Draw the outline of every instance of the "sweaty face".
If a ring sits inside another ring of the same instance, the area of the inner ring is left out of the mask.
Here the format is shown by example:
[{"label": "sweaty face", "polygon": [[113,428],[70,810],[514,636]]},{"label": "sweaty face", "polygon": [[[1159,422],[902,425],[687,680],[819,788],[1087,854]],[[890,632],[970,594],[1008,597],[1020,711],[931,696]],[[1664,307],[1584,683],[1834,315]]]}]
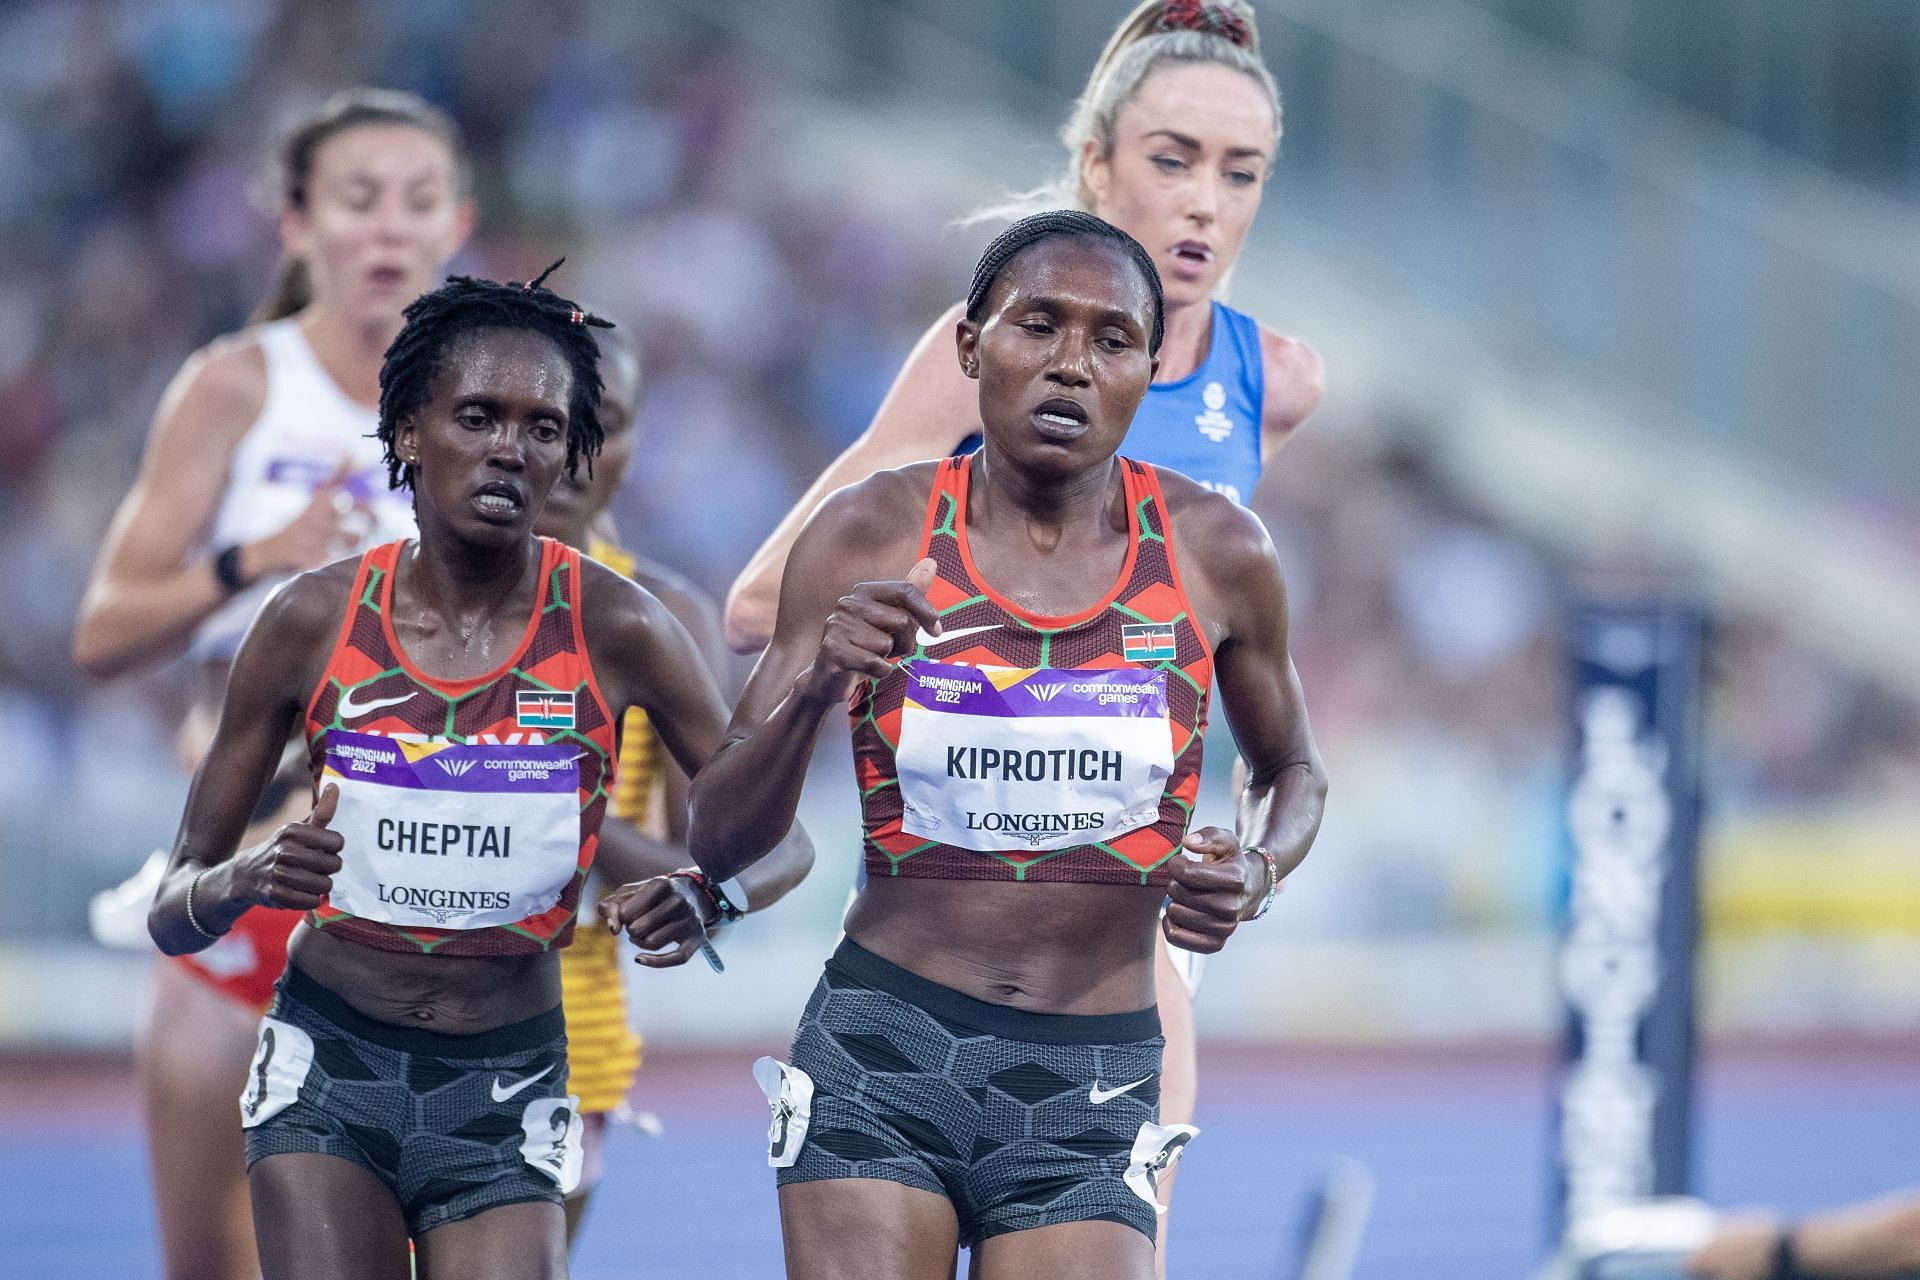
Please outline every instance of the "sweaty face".
[{"label": "sweaty face", "polygon": [[482,329],[461,336],[445,351],[426,403],[401,429],[396,442],[402,457],[415,455],[414,490],[422,531],[443,527],[457,537],[485,546],[503,546],[525,539],[557,478],[565,470],[572,377],[570,366],[557,345],[543,335],[522,330]]},{"label": "sweaty face", "polygon": [[1009,457],[1063,475],[1089,469],[1115,454],[1152,379],[1156,361],[1147,353],[1153,318],[1152,291],[1131,256],[1117,243],[1082,237],[1058,237],[1038,242],[1019,253],[1007,265],[990,291],[981,323],[962,321],[958,346],[963,369],[979,379],[982,420],[989,443]]},{"label": "sweaty face", "polygon": [[534,529],[538,534],[571,542],[583,540],[595,520],[604,512],[627,475],[635,443],[634,420],[639,398],[639,363],[633,352],[614,340],[603,341],[600,371],[604,382],[599,417],[605,440],[589,471],[583,462],[571,476],[563,472],[555,483]]},{"label": "sweaty face", "polygon": [[307,261],[315,297],[357,323],[399,323],[402,308],[437,284],[441,270],[462,242],[471,222],[470,207],[460,198],[454,157],[444,142],[424,129],[402,124],[367,124],[348,128],[325,141],[315,150],[305,209],[287,210],[282,219],[282,239],[290,253]]},{"label": "sweaty face", "polygon": [[1206,300],[1235,260],[1258,209],[1274,150],[1274,114],[1263,87],[1244,73],[1217,64],[1172,64],[1154,69],[1117,119],[1112,155],[1101,157],[1092,144],[1083,159],[1083,171],[1098,214],[1135,237],[1152,253],[1170,307]]}]

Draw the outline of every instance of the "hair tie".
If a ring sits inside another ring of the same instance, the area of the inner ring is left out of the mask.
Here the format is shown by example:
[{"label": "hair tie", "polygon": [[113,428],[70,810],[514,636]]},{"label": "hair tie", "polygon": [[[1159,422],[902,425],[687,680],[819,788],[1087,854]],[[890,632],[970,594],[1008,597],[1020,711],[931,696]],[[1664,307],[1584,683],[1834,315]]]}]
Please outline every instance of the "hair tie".
[{"label": "hair tie", "polygon": [[1202,0],[1167,0],[1155,29],[1162,32],[1185,30],[1217,35],[1242,48],[1251,48],[1253,41],[1253,29],[1244,16],[1227,6]]}]

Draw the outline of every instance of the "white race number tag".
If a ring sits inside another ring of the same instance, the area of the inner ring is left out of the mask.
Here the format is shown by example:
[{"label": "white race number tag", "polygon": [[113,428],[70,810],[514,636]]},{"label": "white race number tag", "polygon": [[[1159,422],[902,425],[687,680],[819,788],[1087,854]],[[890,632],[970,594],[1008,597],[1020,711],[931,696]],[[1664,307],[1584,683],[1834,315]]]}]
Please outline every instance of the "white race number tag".
[{"label": "white race number tag", "polygon": [[772,1113],[768,1136],[768,1166],[775,1168],[791,1167],[797,1162],[810,1126],[814,1084],[807,1072],[764,1055],[753,1064],[753,1072],[756,1082],[766,1096]]},{"label": "white race number tag", "polygon": [[583,1122],[579,1113],[579,1100],[576,1095],[538,1098],[527,1104],[522,1118],[523,1140],[519,1149],[525,1163],[557,1184],[563,1195],[570,1194],[579,1186],[583,1164]]},{"label": "white race number tag", "polygon": [[314,1046],[310,1035],[304,1029],[271,1017],[262,1017],[255,1052],[249,1067],[246,1086],[239,1100],[242,1127],[250,1129],[278,1114],[296,1101],[313,1062]]},{"label": "white race number tag", "polygon": [[1163,1125],[1147,1122],[1140,1127],[1130,1153],[1130,1162],[1123,1176],[1127,1186],[1159,1213],[1166,1212],[1158,1197],[1158,1183],[1160,1175],[1172,1167],[1183,1153],[1186,1146],[1200,1132],[1195,1126],[1182,1124]]},{"label": "white race number tag", "polygon": [[1059,849],[1106,840],[1158,821],[1164,785],[1174,766],[1164,671],[1138,669],[1030,669],[967,667],[916,659],[903,665],[907,681],[896,760],[905,833],[976,851]]},{"label": "white race number tag", "polygon": [[417,742],[332,728],[328,731],[322,784],[339,787],[338,809],[330,828],[344,836],[343,869],[334,877],[330,905],[356,916],[393,925],[471,930],[514,923],[550,909],[576,874],[580,847],[579,760],[583,749],[575,745],[458,744],[444,741]]}]

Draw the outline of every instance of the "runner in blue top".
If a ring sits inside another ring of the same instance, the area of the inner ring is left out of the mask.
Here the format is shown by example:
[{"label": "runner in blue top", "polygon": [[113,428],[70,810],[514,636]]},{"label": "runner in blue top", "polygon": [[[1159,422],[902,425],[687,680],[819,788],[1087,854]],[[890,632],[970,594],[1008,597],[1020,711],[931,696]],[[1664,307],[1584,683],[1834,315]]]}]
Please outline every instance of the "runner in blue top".
[{"label": "runner in blue top", "polygon": [[[1120,227],[1149,249],[1164,286],[1165,328],[1157,377],[1133,420],[1124,448],[1129,457],[1178,470],[1243,504],[1251,498],[1263,467],[1320,402],[1324,383],[1323,362],[1308,345],[1273,333],[1215,299],[1259,208],[1280,135],[1280,103],[1273,77],[1260,58],[1254,12],[1243,0],[1147,0],[1132,11],[1109,40],[1063,133],[1071,164],[1062,180],[989,215],[1076,205]],[[954,345],[963,310],[957,303],[922,336],[865,433],[816,481],[742,572],[726,603],[728,641],[743,652],[763,647],[771,636],[786,559],[803,525],[831,492],[880,471],[963,451],[979,431],[978,385],[964,374]],[[1167,1044],[1162,1087],[1162,1121],[1179,1124],[1192,1117],[1194,1065],[1190,993],[1163,946],[1158,985]]]}]

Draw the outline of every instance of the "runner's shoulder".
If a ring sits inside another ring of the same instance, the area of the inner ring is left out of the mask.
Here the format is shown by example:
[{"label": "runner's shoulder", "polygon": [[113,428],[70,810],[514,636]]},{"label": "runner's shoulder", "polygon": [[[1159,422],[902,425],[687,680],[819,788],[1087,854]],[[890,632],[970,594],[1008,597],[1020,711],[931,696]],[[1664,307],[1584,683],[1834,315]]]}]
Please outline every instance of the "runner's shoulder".
[{"label": "runner's shoulder", "polygon": [[808,522],[795,549],[837,561],[851,560],[863,564],[878,555],[890,562],[897,547],[907,543],[917,546],[939,461],[927,461],[876,472],[829,495]]},{"label": "runner's shoulder", "polygon": [[724,662],[725,649],[722,634],[720,610],[713,596],[685,575],[657,561],[635,555],[632,578],[660,600],[692,634],[703,655],[711,664]]},{"label": "runner's shoulder", "polygon": [[677,614],[710,613],[717,617],[717,608],[712,596],[684,574],[658,561],[634,554],[631,578],[666,604]]},{"label": "runner's shoulder", "polygon": [[268,387],[267,363],[257,330],[250,328],[216,338],[190,355],[169,387],[167,398],[172,408],[184,411],[200,432],[241,431],[251,425],[265,407]]},{"label": "runner's shoulder", "polygon": [[583,608],[583,623],[596,631],[609,628],[623,633],[632,628],[646,629],[659,625],[661,617],[670,612],[660,598],[635,578],[624,575],[598,560],[582,555],[579,562],[581,567],[580,597]]},{"label": "runner's shoulder", "polygon": [[269,643],[296,655],[322,645],[330,646],[348,605],[359,564],[359,556],[350,556],[293,576],[275,587],[262,605],[249,634],[249,643]]},{"label": "runner's shoulder", "polygon": [[1264,428],[1290,432],[1304,423],[1321,404],[1326,390],[1326,368],[1322,356],[1305,341],[1276,333],[1261,326],[1260,337],[1265,389]]},{"label": "runner's shoulder", "polygon": [[1156,468],[1168,515],[1183,560],[1195,564],[1216,581],[1231,582],[1237,575],[1275,564],[1275,552],[1264,522],[1250,509],[1177,472]]}]

